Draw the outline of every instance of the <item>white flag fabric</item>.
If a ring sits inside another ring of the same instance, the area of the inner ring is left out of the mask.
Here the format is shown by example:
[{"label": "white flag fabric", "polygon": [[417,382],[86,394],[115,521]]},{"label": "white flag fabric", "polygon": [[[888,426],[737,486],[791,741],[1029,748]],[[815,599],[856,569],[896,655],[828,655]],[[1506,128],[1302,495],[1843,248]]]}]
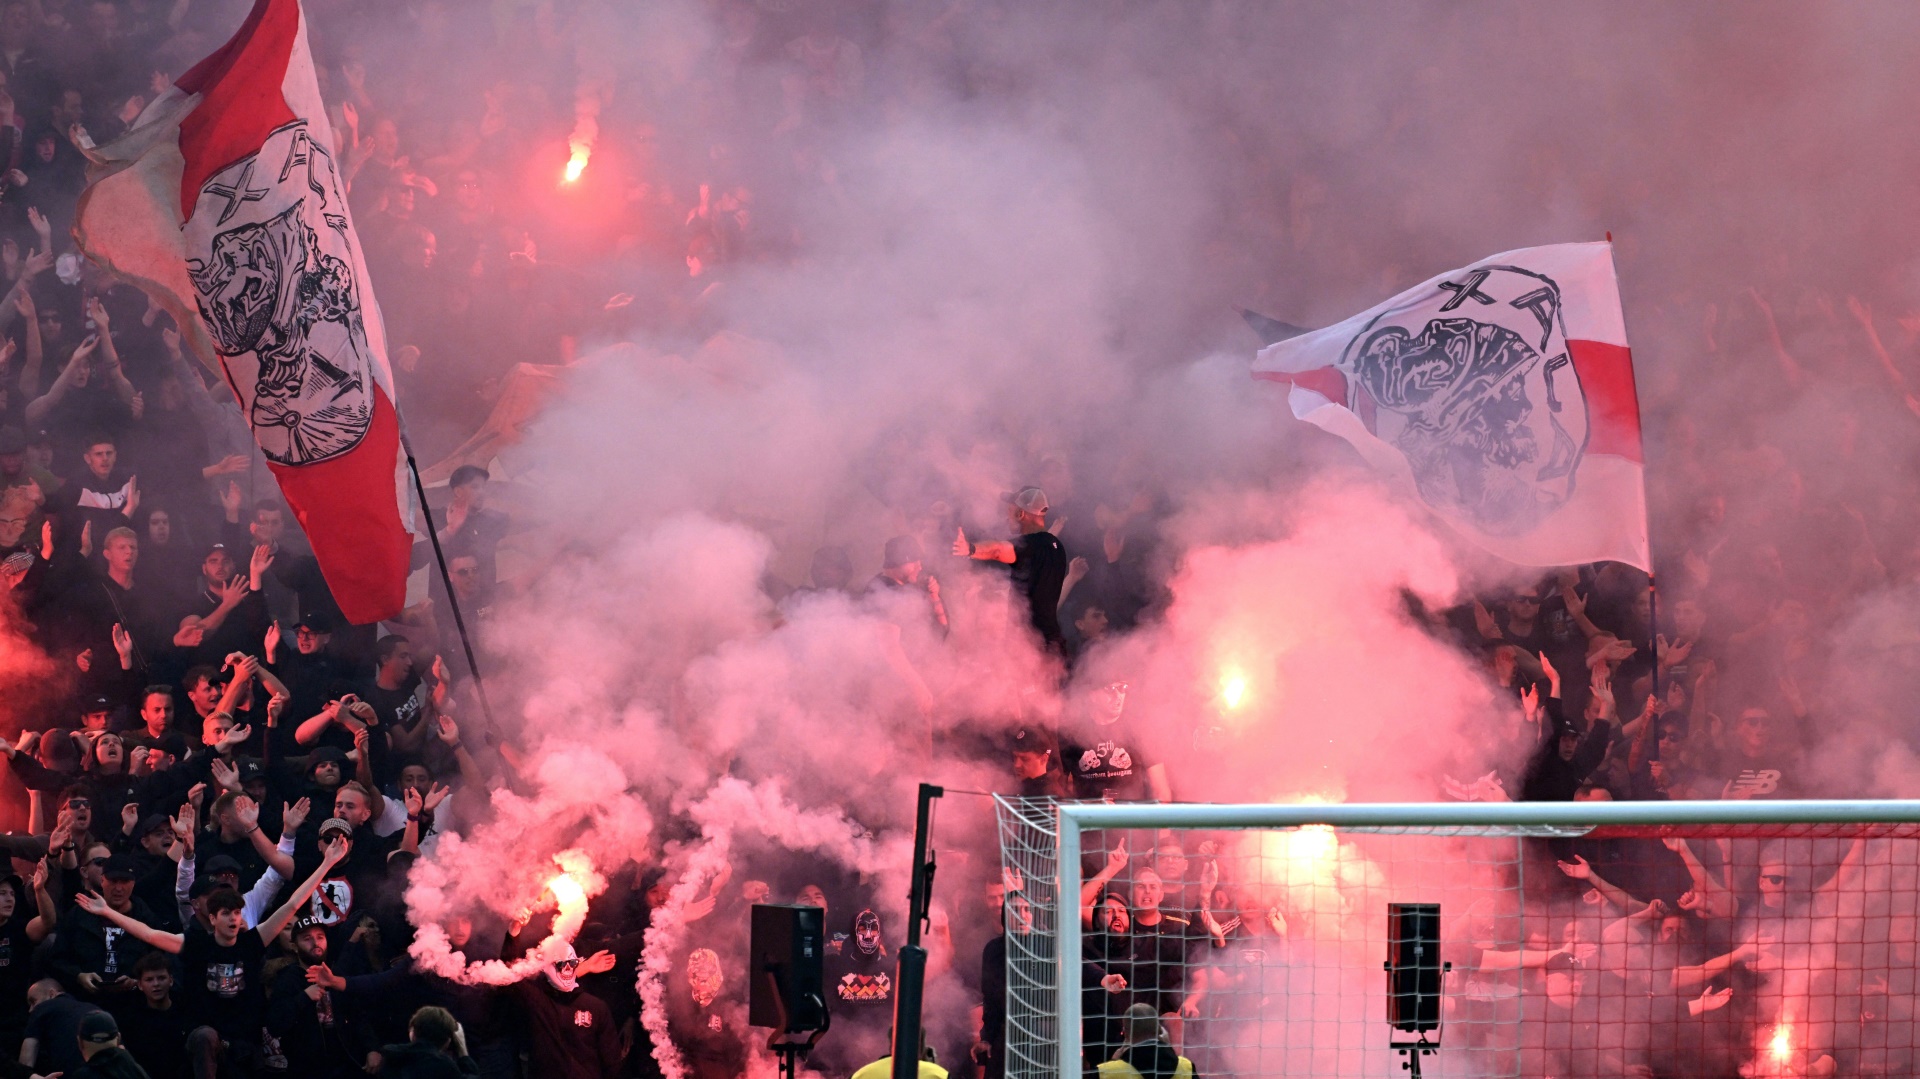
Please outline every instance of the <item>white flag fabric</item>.
[{"label": "white flag fabric", "polygon": [[1348,441],[1371,466],[1416,496],[1456,531],[1495,555],[1525,566],[1557,566],[1613,559],[1651,572],[1637,398],[1610,243],[1582,243],[1518,249],[1442,274],[1340,323],[1273,344],[1260,351],[1252,367],[1256,377],[1290,382],[1289,403],[1294,415]]},{"label": "white flag fabric", "polygon": [[127,135],[91,152],[90,182],[80,201],[74,238],[89,257],[140,285],[167,309],[196,353],[217,367],[236,395],[283,494],[306,533],[332,594],[349,621],[366,624],[397,615],[405,602],[414,508],[380,316],[333,154],[333,137],[319,91],[299,0],[258,0],[236,36],[153,101]]}]

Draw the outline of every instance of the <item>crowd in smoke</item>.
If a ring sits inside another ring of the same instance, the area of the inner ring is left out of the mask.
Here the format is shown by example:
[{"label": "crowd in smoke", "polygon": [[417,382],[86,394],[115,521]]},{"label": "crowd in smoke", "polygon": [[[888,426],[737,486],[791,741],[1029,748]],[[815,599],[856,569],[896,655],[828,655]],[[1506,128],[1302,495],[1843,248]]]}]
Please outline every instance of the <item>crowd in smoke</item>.
[{"label": "crowd in smoke", "polygon": [[[236,1068],[324,1077],[466,1055],[484,1076],[738,1075],[772,1068],[744,1013],[746,908],[764,900],[826,907],[836,1027],[810,1066],[843,1075],[885,1053],[916,781],[948,784],[928,989],[929,1041],[948,1069],[994,1077],[1006,1064],[1003,956],[1035,926],[1030,881],[1003,876],[986,816],[957,793],[1154,800],[1739,798],[1912,793],[1913,431],[1911,281],[1883,238],[1851,221],[1820,236],[1761,179],[1703,186],[1663,158],[1617,151],[1646,90],[1611,60],[1660,37],[1720,41],[1732,59],[1645,58],[1701,111],[1798,115],[1728,74],[1760,60],[1813,103],[1840,100],[1892,60],[1852,65],[1859,36],[1901,37],[1887,9],[1842,30],[1802,11],[1763,31],[1671,9],[1638,17],[1390,6],[1330,15],[1232,5],[1128,5],[1106,20],[1006,3],[308,1],[307,17],[413,447],[428,472],[450,585],[420,545],[409,611],[384,627],[345,626],[228,393],[136,289],[81,263],[67,237],[89,147],[126,131],[150,96],[240,24],[242,0],[15,0],[0,7],[0,333],[0,709],[16,810],[0,904],[0,1046],[32,1073],[73,1072],[113,1036],[156,1078]],[[1914,1066],[1912,892],[1905,840],[1801,845],[1710,838],[1533,850],[1524,882],[1427,864],[1452,898],[1496,886],[1514,896],[1453,922],[1451,1021],[1524,1033],[1475,1042],[1488,1074],[1908,1074]],[[1617,564],[1535,573],[1488,563],[1381,488],[1247,376],[1235,302],[1300,322],[1331,321],[1463,258],[1615,228],[1640,372],[1660,586]],[[1089,1047],[1156,1075],[1184,1052],[1207,1074],[1260,1071],[1225,1045],[1288,1039],[1260,963],[1340,935],[1312,895],[1376,893],[1391,860],[1326,870],[1341,841],[1306,832],[1280,841],[1168,835],[1089,853]],[[1884,141],[1846,190],[1898,176],[1905,148]],[[1748,137],[1685,126],[1725,172]],[[1839,155],[1858,120],[1831,108],[1812,144]],[[1739,211],[1776,223],[1763,241],[1703,229]],[[1452,104],[1463,94],[1508,101],[1497,130]],[[451,613],[457,599],[488,681],[480,693]],[[1396,27],[1380,49],[1344,36],[1364,24]],[[1396,187],[1408,160],[1445,184]]]}]

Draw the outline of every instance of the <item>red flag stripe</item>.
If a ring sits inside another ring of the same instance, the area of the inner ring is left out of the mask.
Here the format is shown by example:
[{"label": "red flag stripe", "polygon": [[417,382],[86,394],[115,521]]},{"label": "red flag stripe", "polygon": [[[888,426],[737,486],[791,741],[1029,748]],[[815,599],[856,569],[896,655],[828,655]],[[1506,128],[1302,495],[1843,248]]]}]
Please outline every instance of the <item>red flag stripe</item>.
[{"label": "red flag stripe", "polygon": [[395,494],[400,441],[396,411],[383,390],[376,386],[371,424],[360,444],[351,451],[326,461],[294,467],[269,464],[310,543],[328,585],[347,620],[356,624],[370,624],[404,609],[412,537],[401,520]]},{"label": "red flag stripe", "polygon": [[1328,366],[1300,372],[1256,372],[1257,378],[1288,383],[1319,393],[1333,403],[1343,405],[1347,403],[1347,379],[1338,369]]},{"label": "red flag stripe", "polygon": [[[203,101],[181,122],[179,144],[185,163],[181,185],[182,219],[190,218],[203,186],[210,177],[258,150],[272,132],[297,119],[281,91],[300,24],[299,0],[257,0],[242,28],[227,44],[194,67],[175,83],[185,94],[205,93]],[[258,88],[272,86],[272,93],[261,93]]]},{"label": "red flag stripe", "polygon": [[1588,404],[1589,426],[1587,453],[1617,456],[1639,463],[1643,462],[1640,416],[1630,349],[1625,346],[1587,340],[1569,339],[1568,346],[1581,388]]}]

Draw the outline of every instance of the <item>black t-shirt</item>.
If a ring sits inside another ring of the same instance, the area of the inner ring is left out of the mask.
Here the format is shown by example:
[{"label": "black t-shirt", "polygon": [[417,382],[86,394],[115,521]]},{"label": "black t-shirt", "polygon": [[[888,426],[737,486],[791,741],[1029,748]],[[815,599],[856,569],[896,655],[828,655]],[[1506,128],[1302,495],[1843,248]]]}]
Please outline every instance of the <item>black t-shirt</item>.
[{"label": "black t-shirt", "polygon": [[266,949],[257,930],[243,929],[233,946],[221,947],[211,933],[195,922],[186,932],[184,945],[180,954],[182,1002],[192,1022],[213,1027],[226,1040],[257,1044],[260,1038],[265,1002],[263,967]]},{"label": "black t-shirt", "polygon": [[131,994],[137,999],[119,1008],[116,1017],[121,1033],[122,1043],[148,1073],[151,1079],[184,1079],[191,1074],[186,1048],[187,1037],[193,1024],[180,1005],[163,1010],[151,1009],[138,994]]},{"label": "black t-shirt", "polygon": [[37,1040],[36,1070],[42,1074],[75,1071],[85,1062],[79,1051],[78,1028],[83,1018],[102,1009],[65,994],[44,1001],[34,1008],[28,1016],[25,1036]]},{"label": "black t-shirt", "polygon": [[1050,645],[1060,644],[1065,639],[1058,619],[1058,607],[1068,567],[1068,558],[1064,547],[1055,536],[1045,531],[1021,535],[1012,542],[1017,556],[1012,566],[1012,584],[1028,599],[1032,625]]},{"label": "black t-shirt", "polygon": [[411,729],[421,718],[421,702],[415,691],[420,683],[417,678],[409,677],[400,690],[389,690],[382,688],[376,683],[369,683],[359,694],[360,698],[366,701],[373,707],[380,724],[389,729]]},{"label": "black t-shirt", "polygon": [[31,917],[22,904],[16,904],[16,912],[0,929],[0,999],[7,1002],[6,1007],[0,1009],[0,1028],[10,1028],[17,1031],[25,1015],[23,1010],[27,989],[33,980],[32,960],[35,945],[24,930]]},{"label": "black t-shirt", "polygon": [[1130,724],[1123,718],[1109,724],[1086,721],[1062,728],[1059,741],[1061,762],[1071,784],[1073,797],[1086,800],[1139,801],[1152,797],[1146,775],[1151,762]]}]

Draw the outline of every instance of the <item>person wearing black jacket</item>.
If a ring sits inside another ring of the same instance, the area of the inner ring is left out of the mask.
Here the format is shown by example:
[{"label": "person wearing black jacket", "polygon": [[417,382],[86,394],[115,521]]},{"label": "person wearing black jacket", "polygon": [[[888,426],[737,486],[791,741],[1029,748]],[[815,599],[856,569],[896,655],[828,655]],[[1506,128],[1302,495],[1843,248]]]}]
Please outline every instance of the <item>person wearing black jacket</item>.
[{"label": "person wearing black jacket", "polygon": [[429,1006],[416,1010],[409,1023],[409,1042],[379,1049],[379,1064],[373,1073],[397,1079],[455,1079],[460,1076],[479,1075],[478,1069],[465,1050],[463,1032],[450,1013],[441,1008]]},{"label": "person wearing black jacket", "polygon": [[1606,757],[1613,735],[1613,701],[1612,688],[1604,664],[1594,671],[1591,726],[1585,732],[1565,718],[1557,673],[1548,668],[1552,682],[1550,694],[1539,702],[1546,722],[1541,723],[1542,740],[1526,768],[1521,789],[1521,801],[1572,801],[1582,786]]},{"label": "person wearing black jacket", "polygon": [[84,1065],[68,1074],[75,1079],[150,1079],[149,1075],[126,1049],[122,1047],[119,1028],[112,1016],[105,1012],[97,1012],[81,1018],[78,1035],[81,1053],[85,1061]]},{"label": "person wearing black jacket", "polygon": [[300,1061],[301,1074],[319,1079],[342,1079],[362,1072],[368,1054],[376,1045],[370,1026],[344,996],[309,977],[309,969],[325,964],[329,949],[328,925],[306,914],[295,920],[292,936],[298,962],[279,969],[269,986],[265,1026],[289,1061]]},{"label": "person wearing black jacket", "polygon": [[503,997],[524,1019],[531,1074],[549,1079],[615,1079],[623,1058],[620,1035],[609,1008],[601,999],[579,987],[576,976],[611,969],[613,954],[602,951],[584,960],[568,952],[540,976],[508,986]]},{"label": "person wearing black jacket", "polygon": [[[135,965],[150,949],[144,942],[108,920],[77,906],[68,909],[59,919],[55,945],[49,965],[51,973],[80,998],[97,1002],[115,999],[135,987],[133,972]],[[105,857],[101,892],[106,904],[120,914],[152,926],[162,920],[134,894],[137,872],[130,855],[118,854]],[[104,846],[95,845],[85,853],[91,858],[105,854]]]}]

